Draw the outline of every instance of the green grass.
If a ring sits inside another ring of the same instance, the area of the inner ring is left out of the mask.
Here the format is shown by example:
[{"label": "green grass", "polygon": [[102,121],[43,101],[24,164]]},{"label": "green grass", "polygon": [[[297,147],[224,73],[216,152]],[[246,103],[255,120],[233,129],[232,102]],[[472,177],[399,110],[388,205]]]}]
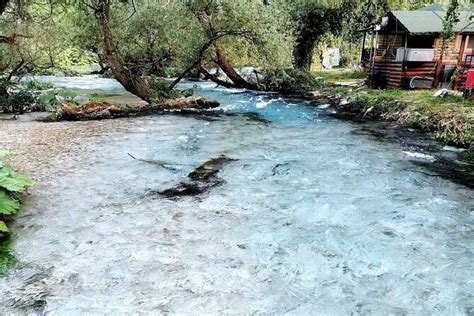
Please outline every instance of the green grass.
[{"label": "green grass", "polygon": [[12,268],[17,262],[17,261],[16,257],[12,254],[11,249],[11,238],[7,238],[0,240],[0,276],[6,274],[10,268]]},{"label": "green grass", "polygon": [[469,108],[473,108],[473,102],[469,100],[453,94],[449,94],[442,97],[434,97],[436,90],[409,90],[395,89],[377,90],[367,89],[363,97],[367,100],[400,101],[415,105],[418,110],[424,111],[445,112],[450,109],[455,110]]},{"label": "green grass", "polygon": [[321,71],[312,71],[313,75],[317,77],[323,77],[324,81],[329,83],[338,82],[351,81],[365,79],[367,75],[367,73],[363,71],[359,71],[349,68],[335,68],[330,70],[324,69]]},{"label": "green grass", "polygon": [[409,90],[395,89],[377,90],[366,88],[351,95],[358,100],[357,103],[360,107],[359,112],[364,113],[370,108],[382,118],[396,121],[402,126],[418,129],[423,131],[436,133],[436,139],[447,144],[468,147],[474,144],[474,107],[472,101],[453,94],[449,94],[442,97],[434,97],[435,90]]}]

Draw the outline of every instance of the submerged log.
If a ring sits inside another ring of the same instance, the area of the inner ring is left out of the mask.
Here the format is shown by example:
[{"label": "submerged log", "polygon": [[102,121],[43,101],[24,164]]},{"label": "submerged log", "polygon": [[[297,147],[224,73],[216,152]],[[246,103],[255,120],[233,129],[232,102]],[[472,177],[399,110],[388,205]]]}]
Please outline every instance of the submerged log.
[{"label": "submerged log", "polygon": [[185,180],[173,187],[162,191],[158,191],[157,193],[168,198],[176,198],[186,196],[194,196],[202,194],[206,192],[210,189],[223,183],[224,180],[218,177],[218,174],[224,165],[235,160],[224,155],[220,155],[207,161],[188,174],[188,179]]}]

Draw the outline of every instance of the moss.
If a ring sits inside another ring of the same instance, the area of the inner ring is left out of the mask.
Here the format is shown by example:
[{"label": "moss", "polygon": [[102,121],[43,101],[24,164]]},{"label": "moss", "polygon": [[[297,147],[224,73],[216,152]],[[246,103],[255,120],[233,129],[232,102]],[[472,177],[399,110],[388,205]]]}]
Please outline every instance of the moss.
[{"label": "moss", "polygon": [[16,257],[12,254],[11,249],[11,238],[9,237],[4,239],[0,240],[0,275],[5,275],[11,267],[13,267],[17,262],[17,261]]}]

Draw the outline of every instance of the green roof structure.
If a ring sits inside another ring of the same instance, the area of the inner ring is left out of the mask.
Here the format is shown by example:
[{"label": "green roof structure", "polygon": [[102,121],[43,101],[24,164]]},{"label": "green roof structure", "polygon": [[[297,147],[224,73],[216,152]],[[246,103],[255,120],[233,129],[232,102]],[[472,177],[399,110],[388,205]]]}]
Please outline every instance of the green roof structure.
[{"label": "green roof structure", "polygon": [[[441,33],[443,28],[443,19],[445,15],[445,11],[433,11],[429,9],[435,9],[438,7],[429,7],[424,10],[410,11],[392,11],[389,13],[391,17],[395,19],[402,28],[408,33],[413,35],[432,34]],[[466,33],[474,33],[474,19],[471,18],[474,16],[474,11],[462,11],[460,14],[460,21],[455,25],[454,30],[455,32]]]}]

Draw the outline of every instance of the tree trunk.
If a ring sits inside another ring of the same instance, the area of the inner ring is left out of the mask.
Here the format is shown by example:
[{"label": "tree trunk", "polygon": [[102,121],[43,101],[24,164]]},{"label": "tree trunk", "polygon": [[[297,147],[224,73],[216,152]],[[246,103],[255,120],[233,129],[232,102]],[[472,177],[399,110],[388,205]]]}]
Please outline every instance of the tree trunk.
[{"label": "tree trunk", "polygon": [[200,50],[196,60],[187,68],[173,81],[169,87],[170,90],[174,88],[188,73],[200,65],[202,61],[203,56],[207,49],[212,45],[213,41],[212,39],[202,46]]},{"label": "tree trunk", "polygon": [[315,45],[316,45],[316,40],[312,38],[305,38],[305,34],[301,34],[298,38],[295,46],[293,52],[293,59],[294,57],[293,63],[295,68],[298,69],[309,71],[311,68]]},{"label": "tree trunk", "polygon": [[243,88],[255,90],[259,88],[255,85],[250,83],[237,73],[237,72],[229,63],[222,46],[220,43],[216,42],[214,45],[216,52],[217,62],[220,67],[227,76],[234,84],[235,88]]},{"label": "tree trunk", "polygon": [[122,84],[126,90],[148,102],[150,101],[150,88],[147,79],[139,75],[133,73],[123,65],[117,53],[112,34],[108,24],[110,4],[111,0],[100,0],[99,6],[95,11],[95,15],[97,22],[98,28],[103,46],[105,55],[104,57],[107,64],[110,68],[116,80]]},{"label": "tree trunk", "polygon": [[218,85],[222,86],[226,88],[236,88],[235,84],[219,79],[217,75],[211,74],[203,67],[201,65],[199,68],[200,72],[205,76],[203,77],[207,80],[210,80],[214,82]]}]

